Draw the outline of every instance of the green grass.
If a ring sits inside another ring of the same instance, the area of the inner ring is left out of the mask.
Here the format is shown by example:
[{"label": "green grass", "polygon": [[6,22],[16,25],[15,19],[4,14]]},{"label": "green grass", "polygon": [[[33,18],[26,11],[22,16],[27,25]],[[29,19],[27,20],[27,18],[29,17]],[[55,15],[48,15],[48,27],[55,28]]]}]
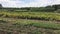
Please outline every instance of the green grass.
[{"label": "green grass", "polygon": [[55,30],[60,29],[60,24],[48,23],[34,23],[33,26],[44,28],[53,29],[57,29]]}]

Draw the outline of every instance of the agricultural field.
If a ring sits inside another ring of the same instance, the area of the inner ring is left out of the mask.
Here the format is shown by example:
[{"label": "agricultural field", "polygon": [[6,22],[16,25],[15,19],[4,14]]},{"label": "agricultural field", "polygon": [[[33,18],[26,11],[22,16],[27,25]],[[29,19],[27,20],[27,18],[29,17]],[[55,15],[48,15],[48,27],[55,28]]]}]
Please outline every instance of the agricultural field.
[{"label": "agricultural field", "polygon": [[60,34],[60,13],[46,12],[16,12],[4,11],[0,11],[0,33],[3,34]]},{"label": "agricultural field", "polygon": [[[22,1],[22,0],[9,0],[7,1],[7,0],[2,1],[4,0],[0,1],[0,34],[60,34],[60,4],[57,4],[56,2],[59,2],[57,1],[55,2],[55,3],[51,0],[50,3],[48,2],[47,4],[45,3],[40,4],[41,2],[39,0],[33,0],[33,1],[32,0],[28,0],[28,2],[27,2],[27,0],[24,0]],[[42,2],[46,2],[47,0],[46,1],[42,1]],[[30,4],[30,7],[27,4]],[[36,7],[34,3],[36,3]],[[16,5],[17,7],[14,6]],[[53,4],[51,4],[53,2]],[[23,4],[25,5],[23,6]],[[44,4],[46,4],[45,6]],[[4,7],[5,4],[5,7]],[[17,2],[15,3],[15,2]],[[26,3],[28,3],[26,4]],[[31,2],[32,2],[32,3]],[[39,2],[40,2],[40,3]],[[12,3],[12,4],[11,3]],[[56,4],[55,4],[56,3]],[[39,5],[38,5],[39,4]],[[50,4],[51,4],[51,5]],[[54,5],[53,4],[54,4]],[[41,5],[41,6],[40,5]],[[44,5],[44,6],[43,5]],[[19,7],[20,6],[20,7]],[[40,6],[40,7],[39,6]]]}]

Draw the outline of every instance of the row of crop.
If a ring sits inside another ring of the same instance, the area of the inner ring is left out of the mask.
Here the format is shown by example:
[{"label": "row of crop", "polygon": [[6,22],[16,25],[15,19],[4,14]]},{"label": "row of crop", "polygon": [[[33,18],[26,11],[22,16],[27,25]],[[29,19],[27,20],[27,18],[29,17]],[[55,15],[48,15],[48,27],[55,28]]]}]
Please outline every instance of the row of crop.
[{"label": "row of crop", "polygon": [[58,13],[52,13],[40,12],[18,12],[20,13],[14,12],[0,12],[0,16],[4,17],[17,18],[28,19],[32,19],[45,20],[60,20],[60,14]]}]

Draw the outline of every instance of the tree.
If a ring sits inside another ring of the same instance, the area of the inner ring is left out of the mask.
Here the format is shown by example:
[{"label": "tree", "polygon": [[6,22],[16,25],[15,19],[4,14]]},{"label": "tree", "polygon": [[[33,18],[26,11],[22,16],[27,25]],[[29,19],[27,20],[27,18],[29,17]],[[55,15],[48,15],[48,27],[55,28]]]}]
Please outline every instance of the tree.
[{"label": "tree", "polygon": [[56,10],[60,9],[60,4],[56,5],[52,5],[53,8],[54,6],[55,10]]},{"label": "tree", "polygon": [[2,8],[2,4],[0,4],[0,8]]}]

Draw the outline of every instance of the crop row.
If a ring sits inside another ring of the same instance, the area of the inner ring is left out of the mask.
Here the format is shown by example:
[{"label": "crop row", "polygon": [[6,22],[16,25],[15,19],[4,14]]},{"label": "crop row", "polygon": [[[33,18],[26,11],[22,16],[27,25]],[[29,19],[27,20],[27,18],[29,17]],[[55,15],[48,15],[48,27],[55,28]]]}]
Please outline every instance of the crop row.
[{"label": "crop row", "polygon": [[31,19],[44,20],[60,20],[60,14],[59,13],[55,13],[49,12],[51,13],[47,12],[0,12],[0,17],[5,17],[14,18],[18,18],[27,19]]}]

